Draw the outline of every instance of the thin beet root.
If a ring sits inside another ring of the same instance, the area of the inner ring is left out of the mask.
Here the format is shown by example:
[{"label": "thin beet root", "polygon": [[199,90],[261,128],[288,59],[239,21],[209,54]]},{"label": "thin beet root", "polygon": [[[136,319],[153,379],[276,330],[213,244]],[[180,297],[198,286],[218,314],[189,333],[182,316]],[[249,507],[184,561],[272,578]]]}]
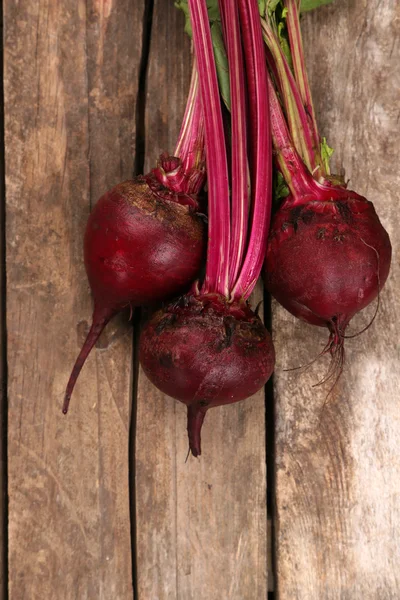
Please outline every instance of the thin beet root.
[{"label": "thin beet root", "polygon": [[103,330],[114,314],[111,310],[107,309],[101,311],[95,306],[92,319],[92,324],[80,353],[75,363],[69,380],[67,386],[62,410],[63,414],[67,414],[70,400],[74,387],[75,383],[86,360],[93,347],[99,338]]},{"label": "thin beet root", "polygon": [[271,338],[261,321],[244,301],[230,303],[216,293],[202,296],[187,296],[157,312],[143,329],[140,341],[140,360],[147,377],[163,392],[188,405],[188,429],[190,449],[193,455],[197,456],[201,454],[200,433],[205,414],[209,408],[241,401],[256,393],[264,385],[271,375],[274,367],[275,355]]},{"label": "thin beet root", "polygon": [[201,455],[201,431],[205,416],[207,408],[198,404],[194,404],[196,405],[188,406],[187,413],[187,427],[189,443],[189,447],[190,451],[195,458]]},{"label": "thin beet root", "polygon": [[136,306],[153,303],[173,296],[184,291],[196,277],[201,266],[204,250],[204,223],[194,210],[199,206],[193,195],[169,191],[152,174],[119,184],[100,198],[89,217],[84,238],[84,257],[86,270],[94,299],[94,309],[91,329],[75,364],[68,383],[62,411],[66,414],[74,385],[86,359],[108,321],[127,305]]}]

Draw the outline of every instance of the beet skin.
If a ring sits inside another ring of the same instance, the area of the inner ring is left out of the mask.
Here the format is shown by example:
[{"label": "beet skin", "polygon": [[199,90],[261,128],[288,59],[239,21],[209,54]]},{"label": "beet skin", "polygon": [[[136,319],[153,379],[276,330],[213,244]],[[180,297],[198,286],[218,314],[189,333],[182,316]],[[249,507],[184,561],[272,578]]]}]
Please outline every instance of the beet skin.
[{"label": "beet skin", "polygon": [[353,193],[351,198],[334,201],[312,201],[296,206],[289,200],[278,210],[272,223],[265,263],[265,280],[267,289],[293,315],[311,324],[328,327],[335,339],[332,350],[339,341],[352,317],[375,299],[388,277],[391,259],[391,244],[387,233],[380,222],[372,203]]},{"label": "beet skin", "polygon": [[188,406],[188,429],[190,450],[195,457],[201,454],[200,433],[205,414],[209,408],[244,400],[262,388],[272,374],[275,357],[271,338],[258,316],[254,314],[245,302],[229,303],[219,295],[211,294],[202,296],[186,296],[158,311],[144,327],[140,341],[140,361],[147,376],[158,389]]},{"label": "beet skin", "polygon": [[114,315],[126,306],[137,306],[157,302],[183,292],[198,275],[204,255],[204,222],[195,211],[198,204],[194,195],[168,191],[150,174],[119,184],[101,197],[89,217],[84,238],[84,255],[85,265],[94,300],[94,308],[92,326],[75,364],[67,386],[62,412],[67,413],[69,402],[76,380],[87,357],[107,323]]},{"label": "beet skin", "polygon": [[161,189],[157,191],[148,185],[148,178],[139,177],[134,180],[121,183],[105,194],[97,203],[88,220],[84,242],[84,256],[86,269],[95,304],[106,305],[116,311],[129,304],[136,306],[157,302],[182,292],[196,277],[200,268],[204,250],[203,221],[187,206],[180,203],[180,195]]}]

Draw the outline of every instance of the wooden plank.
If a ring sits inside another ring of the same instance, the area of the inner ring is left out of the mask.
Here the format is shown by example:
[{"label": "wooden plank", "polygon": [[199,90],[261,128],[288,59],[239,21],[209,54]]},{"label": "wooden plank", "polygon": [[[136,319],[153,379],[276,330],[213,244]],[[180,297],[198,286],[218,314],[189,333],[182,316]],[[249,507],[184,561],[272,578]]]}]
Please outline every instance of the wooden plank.
[{"label": "wooden plank", "polygon": [[67,378],[91,319],[91,300],[82,260],[82,238],[90,206],[106,188],[131,175],[133,164],[134,111],[140,53],[144,2],[135,0],[107,1],[43,0],[39,2],[5,0],[5,62],[8,330],[9,404],[8,424],[9,462],[9,597],[32,600],[45,598],[126,600],[132,598],[131,555],[128,480],[128,433],[131,387],[131,328],[120,321],[111,326],[83,371],[66,418],[60,412]]},{"label": "wooden plank", "polygon": [[[4,149],[4,107],[3,84],[3,43],[0,47],[0,437],[0,561],[0,600],[4,600],[7,596],[7,552],[6,548],[7,540],[7,475],[6,471],[7,451],[6,429],[7,415],[7,378],[5,310],[5,216]],[[0,31],[3,32],[3,21],[2,6],[0,6]]]},{"label": "wooden plank", "polygon": [[[139,376],[136,445],[136,505],[138,592],[139,600],[221,600],[251,600],[267,597],[265,424],[264,393],[260,393],[248,401],[210,411],[205,420],[202,438],[203,455],[197,460],[191,457],[185,462],[188,446],[186,430],[186,407],[156,391],[141,372]],[[152,166],[159,152],[163,150],[173,151],[183,112],[190,74],[190,45],[183,32],[183,18],[171,4],[156,0],[155,5],[148,82],[146,127],[147,169]]]},{"label": "wooden plank", "polygon": [[[390,278],[383,292],[378,317],[373,326],[360,337],[346,341],[346,360],[345,371],[335,391],[325,405],[326,389],[310,388],[321,376],[328,363],[321,360],[306,373],[284,373],[283,368],[306,363],[314,358],[326,342],[327,333],[300,323],[274,304],[273,319],[278,361],[275,380],[276,408],[276,517],[275,526],[278,596],[280,600],[349,600],[396,599],[400,597],[400,578],[399,574],[400,538],[397,524],[400,520],[400,464],[398,446],[400,435],[399,391],[400,387],[398,343],[399,333],[399,241],[399,136],[393,133],[398,130],[399,50],[398,2],[393,1],[341,0],[304,17],[304,30],[310,76],[321,131],[336,150],[336,164],[345,166],[351,187],[372,200],[392,239],[394,254]],[[354,333],[367,323],[373,312],[373,307],[354,321]]]}]

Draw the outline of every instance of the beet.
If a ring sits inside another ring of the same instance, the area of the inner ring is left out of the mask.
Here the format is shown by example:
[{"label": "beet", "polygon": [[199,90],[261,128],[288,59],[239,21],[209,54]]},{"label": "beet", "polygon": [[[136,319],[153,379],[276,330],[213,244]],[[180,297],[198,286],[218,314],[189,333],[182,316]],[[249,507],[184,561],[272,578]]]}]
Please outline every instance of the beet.
[{"label": "beet", "polygon": [[74,366],[68,382],[62,411],[67,414],[70,398],[77,378],[87,357],[109,320],[123,308],[155,303],[185,291],[198,274],[202,264],[205,246],[203,217],[198,214],[200,193],[205,181],[204,119],[198,89],[198,77],[196,65],[194,61],[191,81],[185,111],[174,155],[162,153],[155,167],[147,174],[119,184],[102,196],[98,201],[88,219],[84,241],[84,261],[94,300],[92,326]]},{"label": "beet", "polygon": [[67,412],[69,402],[76,380],[87,357],[107,323],[113,316],[126,306],[137,306],[156,302],[173,296],[185,290],[197,275],[201,266],[204,252],[204,221],[194,210],[199,206],[194,195],[170,191],[160,184],[155,175],[151,174],[120,183],[101,197],[89,217],[84,240],[84,255],[85,265],[94,300],[93,324],[72,371],[66,390],[63,412]]},{"label": "beet", "polygon": [[112,313],[129,304],[136,306],[156,302],[183,291],[198,273],[203,255],[204,244],[203,235],[203,221],[191,208],[182,204],[186,196],[152,189],[144,177],[139,177],[134,180],[123,182],[108,192],[99,200],[89,218],[85,234],[84,247],[85,264],[89,281],[96,304],[106,304]]},{"label": "beet", "polygon": [[188,430],[190,450],[194,456],[201,455],[200,432],[206,411],[210,408],[243,400],[255,393],[266,383],[273,371],[275,357],[271,337],[261,321],[244,301],[229,302],[219,294],[186,296],[158,311],[145,326],[141,335],[140,360],[145,373],[152,383],[163,392],[188,405]]},{"label": "beet", "polygon": [[[190,293],[157,312],[145,326],[141,334],[139,356],[144,372],[161,391],[184,403],[188,408],[188,433],[190,450],[195,457],[201,454],[200,434],[205,415],[209,408],[244,400],[262,388],[271,375],[274,367],[275,355],[271,338],[258,316],[254,314],[247,303],[262,269],[270,219],[272,196],[272,147],[268,108],[267,74],[257,0],[219,0],[229,65],[231,109],[231,179],[229,175],[225,135],[206,0],[188,0],[199,77],[199,84],[204,114],[208,193],[208,238],[207,259],[204,280],[195,284]],[[252,120],[251,128],[246,127],[247,108]],[[240,31],[245,32],[242,48]]]},{"label": "beet", "polygon": [[267,288],[280,303],[295,316],[313,325],[327,326],[331,333],[342,337],[351,318],[375,299],[382,288],[388,276],[391,258],[391,244],[387,233],[380,222],[372,203],[360,196],[352,197],[328,201],[317,200],[294,206],[291,200],[286,201],[276,214],[271,227],[265,265],[265,280]]},{"label": "beet", "polygon": [[331,175],[329,159],[333,151],[319,134],[305,67],[297,0],[285,0],[285,14],[278,26],[287,31],[293,72],[277,38],[273,19],[263,24],[268,48],[267,56],[273,75],[268,82],[269,86],[272,132],[276,165],[287,186],[289,196],[278,209],[272,221],[265,261],[265,281],[268,291],[293,315],[313,325],[329,327],[330,339],[323,353],[329,350],[334,357],[329,374],[333,376],[336,366],[341,373],[344,356],[343,346],[346,328],[353,316],[377,298],[388,277],[391,259],[391,246],[389,238],[376,213],[373,204],[355,192],[347,189],[347,185],[341,177]]}]

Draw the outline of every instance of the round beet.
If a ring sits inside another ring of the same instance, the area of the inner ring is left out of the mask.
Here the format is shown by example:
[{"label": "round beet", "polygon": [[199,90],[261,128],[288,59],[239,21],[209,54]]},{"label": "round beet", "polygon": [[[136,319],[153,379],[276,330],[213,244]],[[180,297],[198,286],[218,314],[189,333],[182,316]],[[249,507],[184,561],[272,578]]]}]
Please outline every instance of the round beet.
[{"label": "round beet", "polygon": [[[201,454],[200,433],[205,414],[209,408],[244,400],[262,388],[272,373],[275,359],[271,337],[258,317],[253,313],[246,302],[253,290],[261,271],[265,252],[272,198],[272,168],[271,135],[268,114],[267,72],[257,2],[220,2],[222,19],[226,26],[227,54],[230,72],[231,122],[231,178],[229,173],[227,150],[209,18],[206,0],[188,0],[204,120],[205,151],[207,168],[208,210],[208,248],[204,278],[193,286],[190,293],[156,313],[145,326],[141,335],[139,355],[143,369],[153,384],[163,392],[187,405],[189,445],[193,456]],[[241,31],[251,32],[244,41],[247,70],[242,55]],[[250,115],[251,127],[247,127],[246,114]]]},{"label": "round beet", "polygon": [[143,329],[140,341],[140,361],[147,376],[161,391],[188,405],[188,429],[190,450],[195,457],[201,454],[200,432],[205,413],[209,408],[244,400],[259,390],[271,376],[274,366],[275,355],[271,337],[259,318],[245,302],[229,302],[219,295],[211,294],[200,296],[186,296],[157,312]]},{"label": "round beet", "polygon": [[204,222],[196,212],[199,204],[193,195],[169,191],[151,174],[120,183],[100,198],[89,217],[84,240],[84,255],[85,265],[94,300],[92,326],[75,364],[67,386],[63,408],[63,413],[67,412],[70,398],[77,378],[86,359],[108,321],[125,306],[137,306],[156,302],[173,296],[185,290],[198,274],[204,254]]},{"label": "round beet", "polygon": [[95,304],[108,305],[114,312],[129,304],[136,306],[159,301],[183,291],[199,272],[204,250],[203,221],[187,203],[194,200],[186,194],[173,193],[149,183],[148,178],[138,177],[133,180],[121,183],[105,194],[97,203],[88,220],[84,242],[84,253],[85,265]]},{"label": "round beet", "polygon": [[271,227],[265,265],[265,282],[269,291],[293,315],[313,325],[327,326],[335,337],[336,342],[343,337],[345,329],[352,317],[375,299],[387,279],[391,260],[391,244],[387,233],[380,222],[372,203],[352,192],[350,197],[326,201],[311,201],[294,206],[291,199],[286,201],[276,214]]}]

